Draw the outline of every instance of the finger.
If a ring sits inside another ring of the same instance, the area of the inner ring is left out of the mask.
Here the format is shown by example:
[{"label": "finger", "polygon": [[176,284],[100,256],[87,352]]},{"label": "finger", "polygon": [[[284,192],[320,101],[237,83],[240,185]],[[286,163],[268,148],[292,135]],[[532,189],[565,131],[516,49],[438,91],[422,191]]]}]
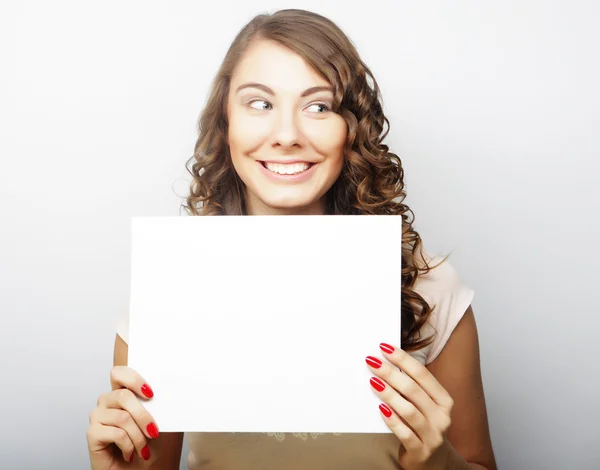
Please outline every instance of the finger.
[{"label": "finger", "polygon": [[147,444],[147,440],[144,434],[132,417],[127,411],[113,408],[96,408],[92,413],[93,415],[92,420],[105,426],[110,426],[123,429],[128,435],[135,448],[140,456],[144,448]]},{"label": "finger", "polygon": [[103,425],[98,422],[94,422],[88,429],[88,438],[89,448],[91,453],[97,452],[105,450],[107,446],[114,444],[119,448],[125,460],[130,462],[135,451],[135,447],[126,431],[117,427]]},{"label": "finger", "polygon": [[126,366],[115,366],[111,369],[110,378],[112,390],[115,390],[121,388],[126,388],[133,391],[141,398],[148,399],[153,397],[154,393],[152,389],[141,376],[134,370]]},{"label": "finger", "polygon": [[379,359],[372,356],[368,356],[366,361],[372,372],[383,380],[420,410],[428,420],[433,420],[437,414],[438,406],[426,392],[409,376],[399,371],[397,367],[384,362]]},{"label": "finger", "polygon": [[392,410],[406,423],[423,443],[434,436],[434,430],[428,420],[415,405],[403,397],[389,385],[377,377],[371,377],[370,382],[371,386],[374,391],[385,404]]},{"label": "finger", "polygon": [[119,389],[102,395],[98,401],[98,408],[110,408],[120,410],[125,410],[132,418],[140,429],[144,432],[145,436],[151,439],[156,439],[159,435],[158,427],[150,413],[146,409],[132,391],[127,389]]},{"label": "finger", "polygon": [[439,405],[445,408],[450,409],[453,403],[452,399],[448,393],[427,368],[416,359],[406,352],[399,348],[397,348],[385,343],[381,343],[380,346],[385,358],[398,367],[402,371],[407,374]]},{"label": "finger", "polygon": [[391,410],[388,406],[383,403],[379,405],[380,412],[387,426],[398,438],[407,451],[412,453],[416,453],[420,451],[422,447],[422,443],[412,430],[405,424],[402,421],[396,413]]}]

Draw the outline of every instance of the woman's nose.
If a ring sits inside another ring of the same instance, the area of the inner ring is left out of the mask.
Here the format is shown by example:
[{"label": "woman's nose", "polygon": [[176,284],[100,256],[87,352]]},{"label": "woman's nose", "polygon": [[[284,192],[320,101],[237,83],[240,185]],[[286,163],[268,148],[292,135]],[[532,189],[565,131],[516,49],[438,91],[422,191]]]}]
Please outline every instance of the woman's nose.
[{"label": "woman's nose", "polygon": [[300,143],[301,135],[296,116],[290,112],[282,113],[277,117],[277,121],[274,127],[273,134],[274,143],[278,144],[285,147],[290,147]]}]

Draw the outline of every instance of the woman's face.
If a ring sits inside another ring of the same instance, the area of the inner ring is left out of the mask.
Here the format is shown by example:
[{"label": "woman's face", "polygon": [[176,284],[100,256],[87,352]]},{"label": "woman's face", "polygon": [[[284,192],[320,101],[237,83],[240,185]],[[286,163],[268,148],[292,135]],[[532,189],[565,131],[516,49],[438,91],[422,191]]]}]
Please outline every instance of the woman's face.
[{"label": "woman's face", "polygon": [[247,188],[247,208],[249,214],[322,214],[324,210],[324,197],[340,174],[343,164],[343,149],[347,133],[346,121],[332,110],[333,94],[330,84],[313,69],[297,54],[275,42],[259,40],[252,43],[238,64],[233,74],[229,93],[227,111],[229,124],[228,141],[233,164],[237,173]]}]

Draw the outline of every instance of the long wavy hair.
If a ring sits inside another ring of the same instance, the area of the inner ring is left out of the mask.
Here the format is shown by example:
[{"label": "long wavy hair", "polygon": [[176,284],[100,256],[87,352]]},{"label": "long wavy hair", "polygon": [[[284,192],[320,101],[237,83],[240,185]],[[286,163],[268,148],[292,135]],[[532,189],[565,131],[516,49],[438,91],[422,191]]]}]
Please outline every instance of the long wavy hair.
[{"label": "long wavy hair", "polygon": [[389,122],[383,112],[383,105],[379,87],[369,68],[361,59],[354,45],[336,24],[321,15],[300,9],[284,9],[271,14],[259,14],[242,28],[232,43],[212,83],[212,89],[198,122],[198,136],[193,155],[187,163],[187,168],[193,179],[190,186],[190,193],[183,206],[189,215],[246,215],[245,186],[234,169],[227,142],[228,125],[227,102],[232,75],[237,64],[252,41],[259,40],[275,41],[298,54],[328,81],[334,89],[333,111],[345,118],[348,132],[344,150],[344,164],[341,174],[326,195],[326,214],[338,215],[375,214],[400,215],[403,219],[402,247],[401,346],[406,351],[418,350],[430,344],[434,337],[421,338],[421,327],[425,324],[433,309],[413,288],[418,276],[432,269],[423,255],[421,238],[413,228],[414,214],[403,201],[406,197],[401,160],[383,142],[389,131]]}]

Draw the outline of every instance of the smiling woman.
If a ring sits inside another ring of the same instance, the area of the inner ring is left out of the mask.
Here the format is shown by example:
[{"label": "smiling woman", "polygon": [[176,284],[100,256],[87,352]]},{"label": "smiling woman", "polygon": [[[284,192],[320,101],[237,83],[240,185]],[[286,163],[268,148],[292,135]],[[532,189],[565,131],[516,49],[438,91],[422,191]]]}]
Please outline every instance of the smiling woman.
[{"label": "smiling woman", "polygon": [[[270,15],[259,15],[243,28],[233,42],[215,78],[213,89],[200,119],[199,134],[190,170],[194,179],[186,209],[193,215],[291,214],[410,214],[409,208],[393,199],[403,199],[402,169],[400,160],[382,142],[387,132],[383,132],[387,120],[383,114],[377,83],[348,38],[333,22],[317,14],[300,10],[283,10]],[[300,174],[282,179],[272,174]],[[293,162],[306,165],[293,167],[280,166]]]},{"label": "smiling woman", "polygon": [[[291,434],[189,433],[189,468],[211,470],[324,469],[423,470],[495,468],[480,373],[477,332],[471,305],[474,295],[444,258],[430,257],[422,248],[421,236],[413,229],[412,212],[406,204],[401,160],[383,143],[390,126],[384,114],[377,82],[346,35],[328,18],[304,10],[282,10],[270,15],[258,15],[237,34],[215,78],[211,93],[199,121],[199,135],[189,169],[193,179],[185,207],[192,216],[231,215],[362,215],[379,214],[403,217],[402,250],[401,347],[381,342],[381,353],[388,363],[370,355],[360,367],[367,367],[374,376],[367,384],[382,402],[377,411],[392,432],[388,434]],[[93,470],[132,468],[178,469],[183,434],[158,432],[160,427],[139,401],[153,398],[152,390],[138,374],[127,366],[128,317],[123,318],[118,326],[112,379],[113,391],[102,396],[91,416],[88,441]],[[380,240],[367,240],[348,256],[368,256],[369,244]]]}]

